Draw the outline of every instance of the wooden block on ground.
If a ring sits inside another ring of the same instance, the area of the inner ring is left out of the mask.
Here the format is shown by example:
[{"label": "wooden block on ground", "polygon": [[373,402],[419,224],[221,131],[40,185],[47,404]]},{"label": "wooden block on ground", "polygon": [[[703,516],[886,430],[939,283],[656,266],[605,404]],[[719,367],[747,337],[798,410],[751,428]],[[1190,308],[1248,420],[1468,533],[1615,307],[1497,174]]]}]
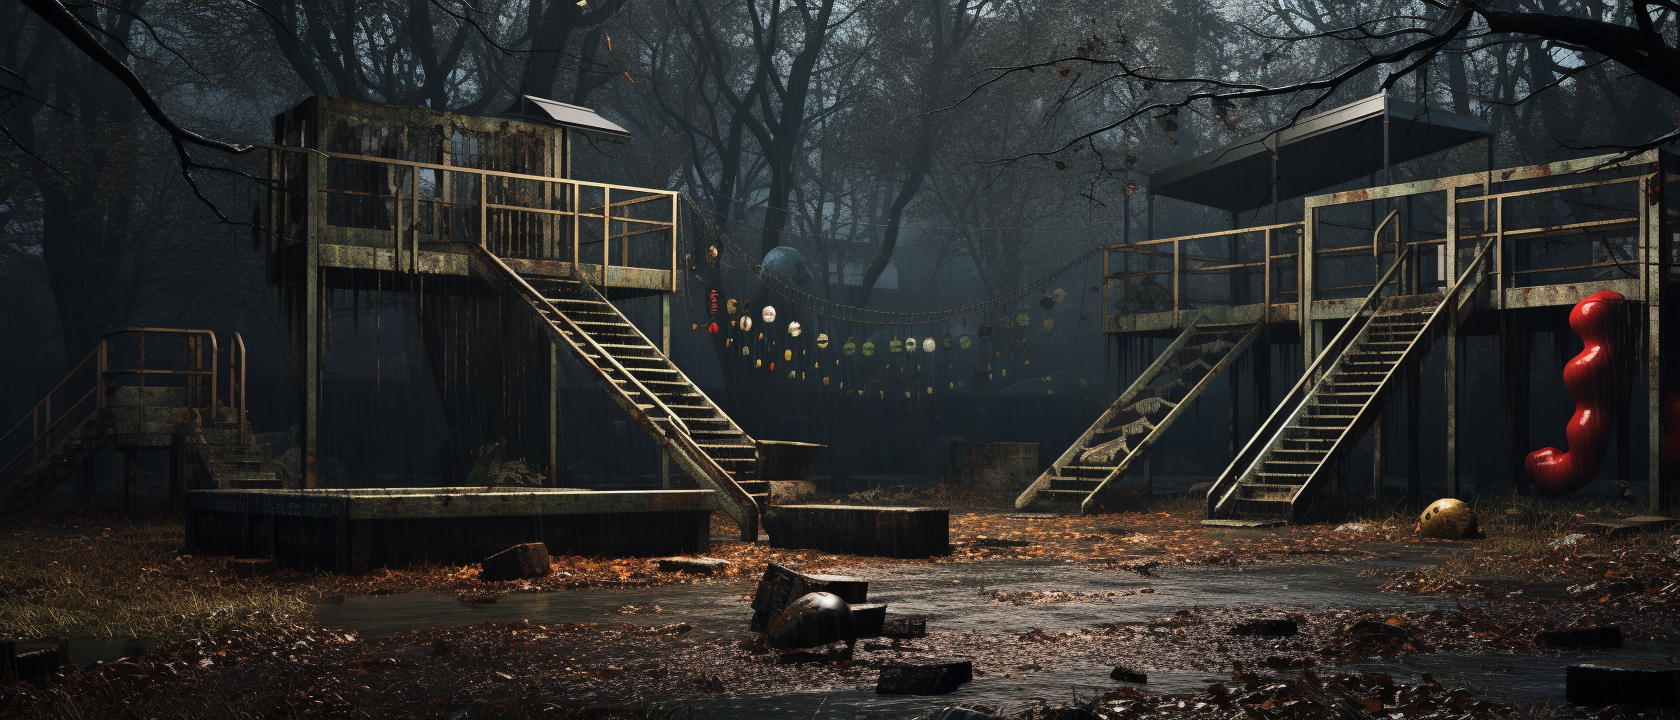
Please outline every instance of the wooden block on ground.
[{"label": "wooden block on ground", "polygon": [[482,564],[480,576],[481,581],[489,582],[546,577],[551,571],[547,549],[543,543],[524,543],[512,547],[486,558]]},{"label": "wooden block on ground", "polygon": [[1568,666],[1566,674],[1566,700],[1572,704],[1589,706],[1628,705],[1652,708],[1680,708],[1680,665],[1642,660],[1604,660]]},{"label": "wooden block on ground", "polygon": [[967,660],[955,661],[930,660],[913,663],[890,663],[882,666],[876,690],[878,694],[905,695],[932,695],[947,694],[956,690],[962,684],[972,680],[972,662]]},{"label": "wooden block on ground", "polygon": [[925,637],[927,633],[925,616],[912,615],[910,616],[893,616],[885,618],[883,622],[882,636],[898,639],[911,639]]},{"label": "wooden block on ground", "polygon": [[1619,648],[1623,646],[1623,636],[1619,626],[1595,626],[1542,632],[1537,637],[1538,646],[1550,648]]},{"label": "wooden block on ground", "polygon": [[813,549],[825,552],[899,558],[924,558],[949,554],[949,511],[945,509],[822,505],[771,506],[763,521],[772,547],[784,549]]},{"label": "wooden block on ground", "polygon": [[827,592],[835,595],[849,604],[864,603],[867,599],[868,583],[865,579],[847,576],[823,575],[807,575],[775,562],[767,564],[765,573],[757,587],[752,604],[754,612],[751,628],[756,631],[763,631],[789,604],[809,593],[816,592]]},{"label": "wooden block on ground", "polygon": [[887,605],[882,604],[859,603],[850,606],[859,638],[881,637],[885,621]]},{"label": "wooden block on ground", "polygon": [[726,570],[730,565],[729,561],[719,559],[698,557],[672,557],[660,559],[658,567],[661,572],[681,572],[695,574],[712,574]]}]

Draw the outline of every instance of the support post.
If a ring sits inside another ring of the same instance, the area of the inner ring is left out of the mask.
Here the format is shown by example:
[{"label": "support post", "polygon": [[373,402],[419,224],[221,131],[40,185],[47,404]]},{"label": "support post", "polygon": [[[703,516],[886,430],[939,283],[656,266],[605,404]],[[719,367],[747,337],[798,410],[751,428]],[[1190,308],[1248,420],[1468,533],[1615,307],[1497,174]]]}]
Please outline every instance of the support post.
[{"label": "support post", "polygon": [[[1458,458],[1459,384],[1459,323],[1461,323],[1456,300],[1448,311],[1445,344],[1445,363],[1443,381],[1446,420],[1445,457],[1445,477],[1447,497],[1458,498],[1461,494]],[[1443,255],[1441,266],[1444,271],[1441,279],[1444,285],[1449,284],[1459,276],[1458,261],[1458,189],[1455,185],[1446,190],[1446,238],[1440,251]]]},{"label": "support post", "polygon": [[309,222],[302,267],[301,320],[299,324],[298,369],[301,395],[299,432],[303,488],[317,487],[319,440],[319,409],[321,385],[322,313],[324,302],[319,273],[319,253],[320,235],[326,223],[325,204],[320,196],[326,177],[327,157],[311,153],[307,158],[306,207]]},{"label": "support post", "polygon": [[1414,360],[1407,374],[1406,432],[1407,452],[1406,462],[1407,500],[1414,509],[1422,505],[1422,496],[1420,467],[1421,459],[1421,424],[1420,420],[1421,404],[1421,386],[1423,375],[1419,360]]},{"label": "support post", "polygon": [[[671,293],[661,294],[661,333],[660,348],[662,353],[668,358],[670,354],[671,334]],[[670,468],[670,457],[663,447],[659,447],[659,478],[663,489],[674,489]],[[673,276],[678,274],[673,265]]]},{"label": "support post", "polygon": [[1646,338],[1647,425],[1648,429],[1647,461],[1649,506],[1652,514],[1662,514],[1670,508],[1668,489],[1663,482],[1662,451],[1663,428],[1661,420],[1664,391],[1664,374],[1661,360],[1662,336],[1662,291],[1671,271],[1664,261],[1672,262],[1671,249],[1664,236],[1663,188],[1659,187],[1664,175],[1660,173],[1655,177],[1647,179],[1646,183],[1660,183],[1657,191],[1643,193],[1647,199],[1643,227],[1640,276],[1644,287]]},{"label": "support post", "polygon": [[1529,417],[1530,358],[1531,334],[1526,328],[1520,328],[1511,316],[1511,311],[1500,312],[1501,332],[1501,359],[1505,374],[1502,390],[1503,417],[1508,435],[1507,460],[1513,492],[1521,495],[1527,487],[1524,460],[1530,448]]},{"label": "support post", "polygon": [[1372,427],[1372,465],[1371,496],[1374,506],[1381,507],[1384,500],[1384,472],[1386,435],[1384,418],[1379,414]]},{"label": "support post", "polygon": [[557,488],[561,484],[559,463],[561,430],[560,425],[559,371],[560,349],[555,341],[547,342],[548,378],[547,449],[548,471],[548,486]]}]

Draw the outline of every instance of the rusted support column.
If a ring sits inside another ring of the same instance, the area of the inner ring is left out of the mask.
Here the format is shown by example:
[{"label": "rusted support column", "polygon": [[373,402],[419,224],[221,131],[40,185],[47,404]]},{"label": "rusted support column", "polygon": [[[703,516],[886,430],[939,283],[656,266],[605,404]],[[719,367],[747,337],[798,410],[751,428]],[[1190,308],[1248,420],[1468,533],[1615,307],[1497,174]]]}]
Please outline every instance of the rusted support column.
[{"label": "rusted support column", "polygon": [[[1660,190],[1648,193],[1643,226],[1640,273],[1645,295],[1643,306],[1646,316],[1646,364],[1648,448],[1647,464],[1649,505],[1653,514],[1665,512],[1670,508],[1669,490],[1664,484],[1661,452],[1663,433],[1661,414],[1664,389],[1661,355],[1662,342],[1662,291],[1670,270],[1665,268],[1663,260],[1673,261],[1672,249],[1663,232],[1663,194]],[[1646,182],[1661,182],[1660,174]]]},{"label": "rusted support column", "polygon": [[298,352],[301,418],[299,423],[302,485],[307,488],[316,487],[319,444],[319,409],[321,385],[322,315],[324,301],[319,272],[319,255],[320,235],[326,224],[325,204],[320,196],[326,180],[327,158],[312,153],[307,159],[307,177],[305,197],[309,221],[302,262],[302,283]]},{"label": "rusted support column", "polygon": [[1372,440],[1372,474],[1370,495],[1375,506],[1381,507],[1384,499],[1384,472],[1386,436],[1384,420],[1380,413],[1373,424],[1371,432]]},{"label": "rusted support column", "polygon": [[[660,350],[668,358],[671,352],[671,293],[665,293],[661,296],[661,329]],[[670,467],[670,457],[663,447],[656,445],[659,459],[659,476],[662,488],[667,490],[674,489]],[[678,274],[675,265],[672,269],[673,277]]]},{"label": "rusted support column", "polygon": [[547,424],[547,480],[549,486],[556,487],[561,484],[559,465],[561,428],[560,423],[559,373],[560,349],[556,342],[551,340],[547,343],[548,393]]},{"label": "rusted support column", "polygon": [[1523,459],[1530,448],[1529,417],[1530,358],[1531,334],[1511,317],[1511,311],[1500,312],[1501,332],[1501,359],[1505,374],[1502,385],[1503,418],[1505,422],[1508,442],[1506,460],[1513,492],[1522,494],[1527,486]]}]

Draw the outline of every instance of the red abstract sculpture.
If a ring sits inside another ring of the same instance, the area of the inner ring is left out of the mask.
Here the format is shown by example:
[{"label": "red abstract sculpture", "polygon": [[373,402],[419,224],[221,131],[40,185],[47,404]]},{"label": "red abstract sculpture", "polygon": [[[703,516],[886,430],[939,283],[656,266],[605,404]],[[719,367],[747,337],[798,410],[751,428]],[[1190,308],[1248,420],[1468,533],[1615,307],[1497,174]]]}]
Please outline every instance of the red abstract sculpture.
[{"label": "red abstract sculpture", "polygon": [[1618,309],[1624,300],[1620,294],[1606,289],[1578,302],[1569,316],[1569,327],[1584,341],[1585,348],[1564,367],[1563,380],[1576,404],[1576,410],[1566,429],[1569,451],[1548,447],[1528,454],[1525,463],[1527,475],[1541,496],[1560,496],[1575,492],[1591,482],[1599,471],[1610,439],[1615,393],[1615,369],[1611,336]]}]

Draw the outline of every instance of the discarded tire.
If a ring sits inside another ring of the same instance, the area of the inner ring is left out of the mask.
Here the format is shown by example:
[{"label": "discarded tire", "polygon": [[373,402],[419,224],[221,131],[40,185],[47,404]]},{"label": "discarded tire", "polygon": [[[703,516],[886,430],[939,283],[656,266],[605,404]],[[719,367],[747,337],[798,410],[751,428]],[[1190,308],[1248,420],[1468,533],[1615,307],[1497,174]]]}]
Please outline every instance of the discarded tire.
[{"label": "discarded tire", "polygon": [[856,622],[847,603],[832,593],[818,592],[805,595],[788,606],[766,629],[766,640],[772,648],[781,649],[813,648],[837,642],[854,643],[859,636]]},{"label": "discarded tire", "polygon": [[882,666],[876,690],[878,694],[897,695],[932,695],[947,694],[954,691],[963,684],[972,680],[972,662],[966,661],[939,661],[911,664],[888,664]]}]

